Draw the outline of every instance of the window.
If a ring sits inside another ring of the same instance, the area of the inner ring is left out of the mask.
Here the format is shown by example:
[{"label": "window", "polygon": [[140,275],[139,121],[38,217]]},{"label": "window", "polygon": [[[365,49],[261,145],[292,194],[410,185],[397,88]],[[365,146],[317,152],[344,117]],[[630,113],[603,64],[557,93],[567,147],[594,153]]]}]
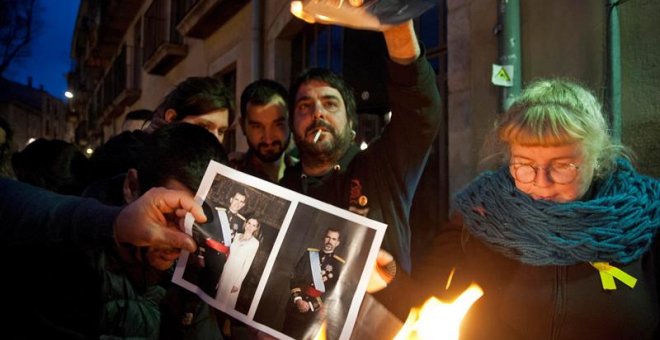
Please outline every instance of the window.
[{"label": "window", "polygon": [[336,26],[322,25],[306,25],[304,29],[292,40],[292,79],[295,79],[298,74],[303,70],[310,67],[321,67],[328,68],[337,73],[342,73],[342,61],[343,35],[344,29]]}]

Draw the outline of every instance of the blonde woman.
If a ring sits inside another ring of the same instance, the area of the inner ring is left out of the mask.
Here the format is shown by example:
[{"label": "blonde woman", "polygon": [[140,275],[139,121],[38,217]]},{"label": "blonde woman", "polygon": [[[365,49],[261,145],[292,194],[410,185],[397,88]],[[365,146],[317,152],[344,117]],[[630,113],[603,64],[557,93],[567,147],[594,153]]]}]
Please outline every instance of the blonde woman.
[{"label": "blonde woman", "polygon": [[[637,174],[627,157],[623,147],[612,142],[598,101],[588,90],[572,82],[559,80],[543,80],[531,84],[498,122],[494,130],[504,164],[496,171],[485,172],[458,194],[453,202],[457,213],[437,239],[434,258],[418,277],[433,278],[428,282],[439,295],[461,292],[470,281],[483,287],[484,293],[468,313],[462,324],[461,338],[470,339],[657,339],[659,312],[656,233],[660,225],[660,181]],[[445,291],[446,278],[453,267],[455,271],[449,291]]]}]

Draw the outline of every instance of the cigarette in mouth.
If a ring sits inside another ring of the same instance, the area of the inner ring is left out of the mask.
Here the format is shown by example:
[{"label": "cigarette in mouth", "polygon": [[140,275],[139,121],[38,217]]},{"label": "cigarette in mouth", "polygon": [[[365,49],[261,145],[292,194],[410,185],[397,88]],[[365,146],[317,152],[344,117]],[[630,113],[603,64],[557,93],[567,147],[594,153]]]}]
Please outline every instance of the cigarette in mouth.
[{"label": "cigarette in mouth", "polygon": [[318,140],[321,134],[322,130],[320,129],[318,129],[317,132],[314,137],[313,142],[314,144],[317,143]]}]

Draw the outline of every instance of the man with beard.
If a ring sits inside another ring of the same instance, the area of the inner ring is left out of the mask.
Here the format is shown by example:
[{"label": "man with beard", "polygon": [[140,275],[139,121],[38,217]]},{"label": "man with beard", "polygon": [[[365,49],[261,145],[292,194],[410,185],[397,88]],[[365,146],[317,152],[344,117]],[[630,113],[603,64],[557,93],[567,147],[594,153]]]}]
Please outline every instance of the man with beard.
[{"label": "man with beard", "polygon": [[[199,246],[196,254],[197,268],[205,268],[197,272],[191,270],[184,272],[184,278],[188,280],[194,280],[191,275],[198,274],[198,286],[211,297],[215,297],[217,292],[218,277],[222,271],[229,255],[229,248],[237,233],[243,233],[243,225],[246,219],[239,212],[246,204],[247,195],[241,187],[234,190],[234,195],[229,198],[229,208],[215,207],[215,211],[205,202],[203,206],[208,217],[208,222],[197,226],[193,230],[193,237]],[[229,224],[227,225],[228,229],[223,230],[220,214],[225,215]]]},{"label": "man with beard", "polygon": [[241,116],[239,122],[248,142],[249,150],[245,153],[234,153],[230,155],[230,164],[236,169],[272,182],[276,182],[282,177],[287,166],[293,166],[296,160],[285,152],[289,146],[290,136],[290,131],[287,124],[288,112],[286,101],[288,95],[286,89],[277,82],[267,79],[262,79],[249,84],[241,94],[240,103]]},{"label": "man with beard", "polygon": [[[307,70],[294,81],[290,90],[290,106],[293,111],[289,121],[300,156],[300,163],[295,167],[288,169],[279,184],[339,207],[345,208],[388,225],[382,247],[393,255],[401,270],[410,273],[412,267],[410,249],[411,230],[408,221],[412,200],[427,159],[431,145],[438,131],[441,120],[440,98],[435,79],[435,74],[418,43],[411,20],[385,30],[384,35],[389,55],[388,68],[388,93],[392,117],[379,139],[362,152],[353,140],[357,123],[356,104],[352,90],[339,76],[328,70],[316,68]],[[386,289],[375,296],[403,319],[408,311],[407,306],[397,305],[396,296],[390,296],[394,289]]]},{"label": "man with beard", "polygon": [[290,291],[291,297],[286,309],[286,316],[283,327],[283,332],[297,339],[307,338],[317,333],[316,329],[324,319],[327,313],[321,312],[326,305],[325,300],[335,286],[341,273],[342,266],[346,261],[335,254],[336,248],[340,245],[341,239],[340,231],[335,228],[328,228],[324,236],[323,249],[309,248],[297,262],[293,276],[290,282]]}]

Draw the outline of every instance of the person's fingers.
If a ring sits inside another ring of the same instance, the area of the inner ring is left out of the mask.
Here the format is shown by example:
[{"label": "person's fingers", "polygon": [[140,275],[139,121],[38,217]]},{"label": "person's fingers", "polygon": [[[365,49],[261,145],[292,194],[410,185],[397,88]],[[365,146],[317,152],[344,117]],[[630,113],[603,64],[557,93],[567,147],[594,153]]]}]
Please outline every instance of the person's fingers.
[{"label": "person's fingers", "polygon": [[393,256],[386,251],[382,249],[379,249],[379,252],[378,252],[376,261],[379,266],[385,266],[394,260]]},{"label": "person's fingers", "polygon": [[377,255],[376,264],[368,283],[367,288],[367,293],[373,293],[384,289],[393,279],[396,274],[396,267],[393,256],[383,249],[380,249]]},{"label": "person's fingers", "polygon": [[177,217],[181,219],[185,218],[185,216],[188,212],[188,211],[182,208],[178,209],[176,209],[175,212],[174,212]]},{"label": "person's fingers", "polygon": [[164,239],[162,243],[173,248],[186,250],[191,253],[195,251],[197,246],[193,239],[188,235],[178,230],[174,229],[164,229],[162,230]]},{"label": "person's fingers", "polygon": [[197,248],[194,241],[187,235],[179,230],[171,219],[176,214],[182,213],[183,211],[190,212],[193,218],[203,221],[207,220],[201,206],[194,201],[191,194],[181,191],[169,190],[162,188],[152,188],[135,201],[122,209],[115,222],[115,239],[120,243],[128,243],[138,246],[165,246],[193,251]]},{"label": "person's fingers", "polygon": [[367,293],[374,293],[379,291],[387,287],[388,283],[380,273],[380,271],[378,268],[374,268],[374,269],[369,279],[366,289]]},{"label": "person's fingers", "polygon": [[202,223],[206,221],[206,217],[201,206],[197,204],[191,195],[183,192],[164,189],[159,188],[157,193],[158,195],[154,200],[156,207],[162,212],[167,213],[174,212],[179,217],[185,216],[185,212],[189,212],[192,214],[196,221]]},{"label": "person's fingers", "polygon": [[166,248],[155,248],[154,252],[158,254],[159,256],[165,260],[172,261],[176,260],[180,255],[181,253],[181,249],[179,248],[174,248],[168,247]]}]

